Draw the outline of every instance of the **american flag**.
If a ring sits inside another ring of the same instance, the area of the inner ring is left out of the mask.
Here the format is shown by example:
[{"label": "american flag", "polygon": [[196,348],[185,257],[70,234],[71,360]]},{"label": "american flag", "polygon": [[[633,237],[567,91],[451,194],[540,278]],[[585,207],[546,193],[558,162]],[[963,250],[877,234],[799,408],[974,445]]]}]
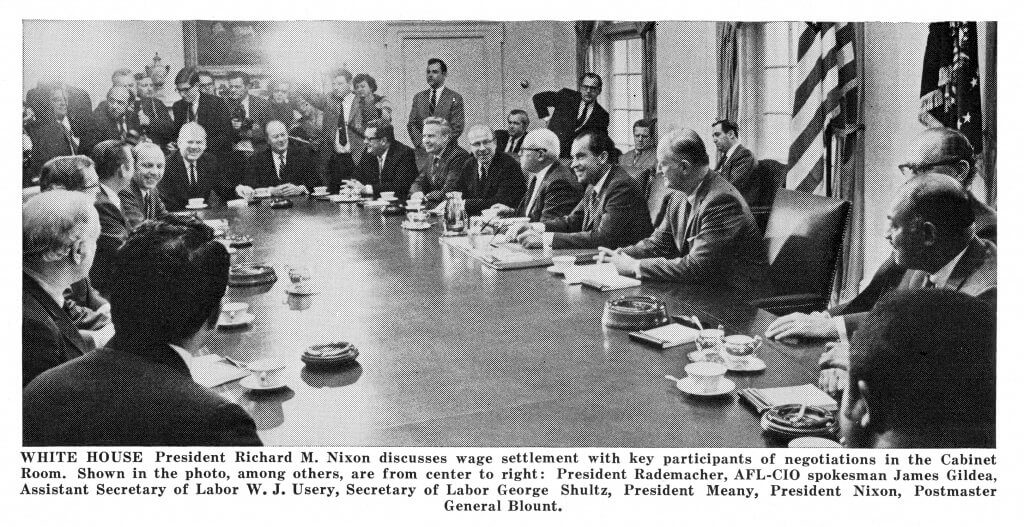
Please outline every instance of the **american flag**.
[{"label": "american flag", "polygon": [[858,92],[857,68],[854,48],[855,28],[854,23],[805,23],[799,38],[797,73],[799,84],[795,92],[791,130],[792,141],[789,154],[786,188],[819,194],[828,194],[830,186],[828,174],[831,170],[830,149],[831,131],[845,127],[847,116],[855,123]]},{"label": "american flag", "polygon": [[944,126],[959,130],[968,138],[978,154],[982,151],[982,114],[977,42],[977,22],[938,22],[930,24],[922,72],[920,121],[927,126]]}]

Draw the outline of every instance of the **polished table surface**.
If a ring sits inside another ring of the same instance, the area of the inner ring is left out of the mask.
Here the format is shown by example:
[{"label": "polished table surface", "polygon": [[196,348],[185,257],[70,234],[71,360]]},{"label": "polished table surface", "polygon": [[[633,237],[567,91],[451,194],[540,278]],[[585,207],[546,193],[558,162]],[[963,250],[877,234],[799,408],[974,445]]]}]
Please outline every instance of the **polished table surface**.
[{"label": "polished table surface", "polygon": [[[691,344],[662,351],[635,343],[622,331],[601,326],[604,301],[625,294],[649,294],[665,299],[670,314],[698,315],[706,326],[724,325],[729,333],[759,334],[773,316],[719,292],[665,283],[646,283],[639,287],[606,293],[567,284],[541,268],[501,271],[488,268],[462,252],[439,242],[440,226],[422,232],[401,229],[402,217],[382,216],[377,209],[298,198],[292,209],[272,210],[264,204],[246,208],[203,211],[204,219],[228,218],[232,232],[252,236],[255,244],[234,254],[233,262],[267,262],[275,267],[279,281],[263,288],[230,288],[225,301],[247,301],[256,319],[249,328],[215,331],[208,344],[210,350],[243,361],[272,356],[284,360],[287,388],[273,392],[248,392],[234,382],[216,389],[252,414],[264,444],[294,446],[483,446],[758,447],[782,445],[762,432],[756,414],[734,393],[707,399],[683,394],[664,375],[683,377]],[[808,384],[816,381],[819,347],[765,342],[758,354],[769,365],[764,372],[728,375],[738,388]],[[358,364],[344,369],[319,370],[306,367],[299,358],[307,345],[332,341],[350,341],[359,348]],[[309,267],[319,294],[302,297],[286,295],[287,265]]]}]

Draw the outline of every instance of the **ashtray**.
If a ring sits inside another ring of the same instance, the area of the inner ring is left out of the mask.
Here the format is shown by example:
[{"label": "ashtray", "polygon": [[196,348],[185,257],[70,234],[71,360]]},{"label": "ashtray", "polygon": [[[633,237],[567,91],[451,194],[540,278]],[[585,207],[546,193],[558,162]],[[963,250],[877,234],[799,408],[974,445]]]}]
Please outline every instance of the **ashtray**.
[{"label": "ashtray", "polygon": [[352,362],[358,357],[359,353],[356,347],[350,343],[346,342],[334,342],[323,344],[313,345],[306,349],[301,358],[301,360],[309,366],[316,367],[326,367],[340,365]]},{"label": "ashtray", "polygon": [[602,321],[605,326],[612,328],[633,331],[643,331],[664,325],[670,322],[667,311],[666,303],[656,298],[648,296],[624,296],[619,298],[610,300],[605,303]]},{"label": "ashtray", "polygon": [[290,208],[293,206],[293,202],[291,200],[283,198],[275,198],[269,201],[269,207],[276,209],[281,209]]},{"label": "ashtray", "polygon": [[391,216],[405,215],[406,209],[400,204],[394,203],[390,203],[390,204],[383,206],[381,210],[381,215]]},{"label": "ashtray", "polygon": [[231,266],[229,273],[229,285],[234,286],[251,286],[276,282],[277,279],[275,271],[271,266],[259,264],[239,264]]},{"label": "ashtray", "polygon": [[231,247],[238,248],[242,248],[250,246],[253,244],[253,238],[243,235],[233,234],[226,237],[226,239]]}]

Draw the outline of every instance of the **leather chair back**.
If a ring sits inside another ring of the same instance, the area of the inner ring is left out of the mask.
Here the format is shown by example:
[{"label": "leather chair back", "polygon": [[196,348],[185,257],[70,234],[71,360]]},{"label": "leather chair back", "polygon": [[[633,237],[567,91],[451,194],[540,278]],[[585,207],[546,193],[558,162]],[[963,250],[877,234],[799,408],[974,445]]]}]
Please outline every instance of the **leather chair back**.
[{"label": "leather chair back", "polygon": [[748,203],[760,229],[764,234],[777,189],[784,188],[787,167],[784,163],[771,159],[759,159],[751,176],[760,180],[760,193],[756,203]]}]

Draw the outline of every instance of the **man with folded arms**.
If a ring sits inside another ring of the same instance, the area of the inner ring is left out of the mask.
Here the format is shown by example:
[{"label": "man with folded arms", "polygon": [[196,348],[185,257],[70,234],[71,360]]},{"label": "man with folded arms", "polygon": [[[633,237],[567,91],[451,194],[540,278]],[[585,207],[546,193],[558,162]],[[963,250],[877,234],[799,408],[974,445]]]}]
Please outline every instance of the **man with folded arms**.
[{"label": "man with folded arms", "polygon": [[144,221],[153,219],[167,213],[157,187],[163,176],[165,167],[165,156],[159,146],[153,143],[140,143],[133,148],[136,166],[133,178],[119,193],[122,210],[129,223],[130,228],[134,229]]},{"label": "man with folded arms", "polygon": [[382,191],[394,192],[400,198],[405,198],[410,187],[417,176],[416,162],[414,150],[394,139],[394,129],[391,123],[379,118],[366,124],[364,136],[367,146],[367,153],[361,157],[355,180],[348,181],[357,191],[361,191],[365,185],[371,185],[375,196],[379,196]]},{"label": "man with folded arms", "polygon": [[427,165],[410,187],[411,198],[421,198],[427,201],[428,207],[433,207],[445,200],[444,187],[448,180],[452,178],[457,178],[460,170],[471,156],[467,151],[458,146],[456,138],[452,133],[451,125],[445,119],[437,117],[427,117],[423,122],[421,141],[428,156]]},{"label": "man with folded arms", "polygon": [[64,291],[87,277],[93,260],[100,231],[100,224],[93,197],[87,193],[64,190],[51,190],[32,197],[23,206],[23,311],[22,344],[23,386],[45,371],[90,351],[92,347],[80,333],[64,308]]},{"label": "man with folded arms", "polygon": [[134,175],[134,157],[131,146],[127,143],[117,140],[106,140],[95,146],[92,156],[99,179],[100,190],[96,195],[95,207],[98,213],[101,226],[101,232],[90,276],[93,285],[101,294],[108,295],[114,255],[127,238],[130,231],[128,221],[121,209],[120,191],[127,186]]},{"label": "man with folded arms", "polygon": [[658,170],[664,173],[668,187],[677,192],[670,193],[662,222],[649,238],[617,251],[602,249],[601,259],[613,262],[620,274],[644,280],[663,280],[705,286],[709,285],[734,288],[748,298],[753,298],[764,291],[767,260],[762,237],[750,210],[737,189],[716,172],[711,170],[704,143],[694,130],[680,129],[669,133],[659,143],[657,153]]},{"label": "man with folded arms", "polygon": [[560,150],[558,137],[550,129],[538,129],[528,133],[521,143],[519,158],[523,173],[527,175],[528,181],[527,189],[515,210],[503,204],[496,204],[491,207],[502,217],[528,217],[531,222],[544,222],[568,215],[579,203],[582,197],[583,189],[572,172],[559,162]]},{"label": "man with folded arms", "polygon": [[844,392],[839,415],[843,441],[848,448],[995,448],[996,372],[996,312],[983,301],[952,290],[918,289],[897,292],[879,301],[851,342],[849,388]]},{"label": "man with folded arms", "polygon": [[602,132],[584,131],[572,143],[571,166],[580,184],[587,185],[583,198],[569,215],[543,222],[533,223],[520,227],[516,240],[526,248],[550,247],[554,249],[611,247],[627,246],[649,235],[652,229],[644,201],[644,193],[639,183],[617,164],[618,151],[609,137]]},{"label": "man with folded arms", "polygon": [[458,191],[462,192],[467,214],[474,215],[498,203],[508,206],[513,206],[519,203],[525,191],[525,184],[521,168],[515,160],[507,154],[495,151],[495,142],[492,130],[485,125],[475,125],[469,131],[468,137],[474,158],[466,161],[459,171],[452,173],[444,188],[444,192]]},{"label": "man with folded arms", "polygon": [[[960,183],[948,175],[934,172],[913,177],[902,185],[890,208],[889,218],[890,224],[886,237],[893,247],[895,264],[905,270],[897,289],[932,288],[957,290],[995,304],[997,286],[996,277],[996,245],[975,235],[974,226],[975,216],[971,201]],[[858,328],[867,313],[855,312],[832,316],[822,314],[780,317],[769,326],[766,336],[778,339],[800,337],[847,340]]]},{"label": "man with folded arms", "polygon": [[235,194],[224,174],[217,158],[207,150],[206,133],[202,126],[195,122],[190,122],[183,125],[179,131],[177,141],[177,149],[166,157],[164,175],[158,186],[161,198],[167,211],[172,212],[184,210],[190,198],[202,198],[208,201],[212,192],[217,195],[222,203],[235,198]]},{"label": "man with folded arms", "polygon": [[214,240],[213,230],[194,217],[169,217],[144,224],[132,233],[115,260],[116,281],[111,294],[112,315],[118,330],[107,346],[39,376],[25,388],[23,399],[23,444],[37,446],[77,445],[172,446],[261,446],[253,420],[240,407],[194,382],[188,369],[194,351],[203,345],[227,287],[229,258],[226,247]]},{"label": "man with folded arms", "polygon": [[261,148],[250,158],[243,183],[234,188],[237,194],[248,199],[253,195],[255,188],[270,188],[274,196],[293,197],[307,194],[315,183],[309,180],[316,176],[316,164],[308,147],[290,141],[286,125],[280,121],[272,120],[266,124],[267,145]]}]

